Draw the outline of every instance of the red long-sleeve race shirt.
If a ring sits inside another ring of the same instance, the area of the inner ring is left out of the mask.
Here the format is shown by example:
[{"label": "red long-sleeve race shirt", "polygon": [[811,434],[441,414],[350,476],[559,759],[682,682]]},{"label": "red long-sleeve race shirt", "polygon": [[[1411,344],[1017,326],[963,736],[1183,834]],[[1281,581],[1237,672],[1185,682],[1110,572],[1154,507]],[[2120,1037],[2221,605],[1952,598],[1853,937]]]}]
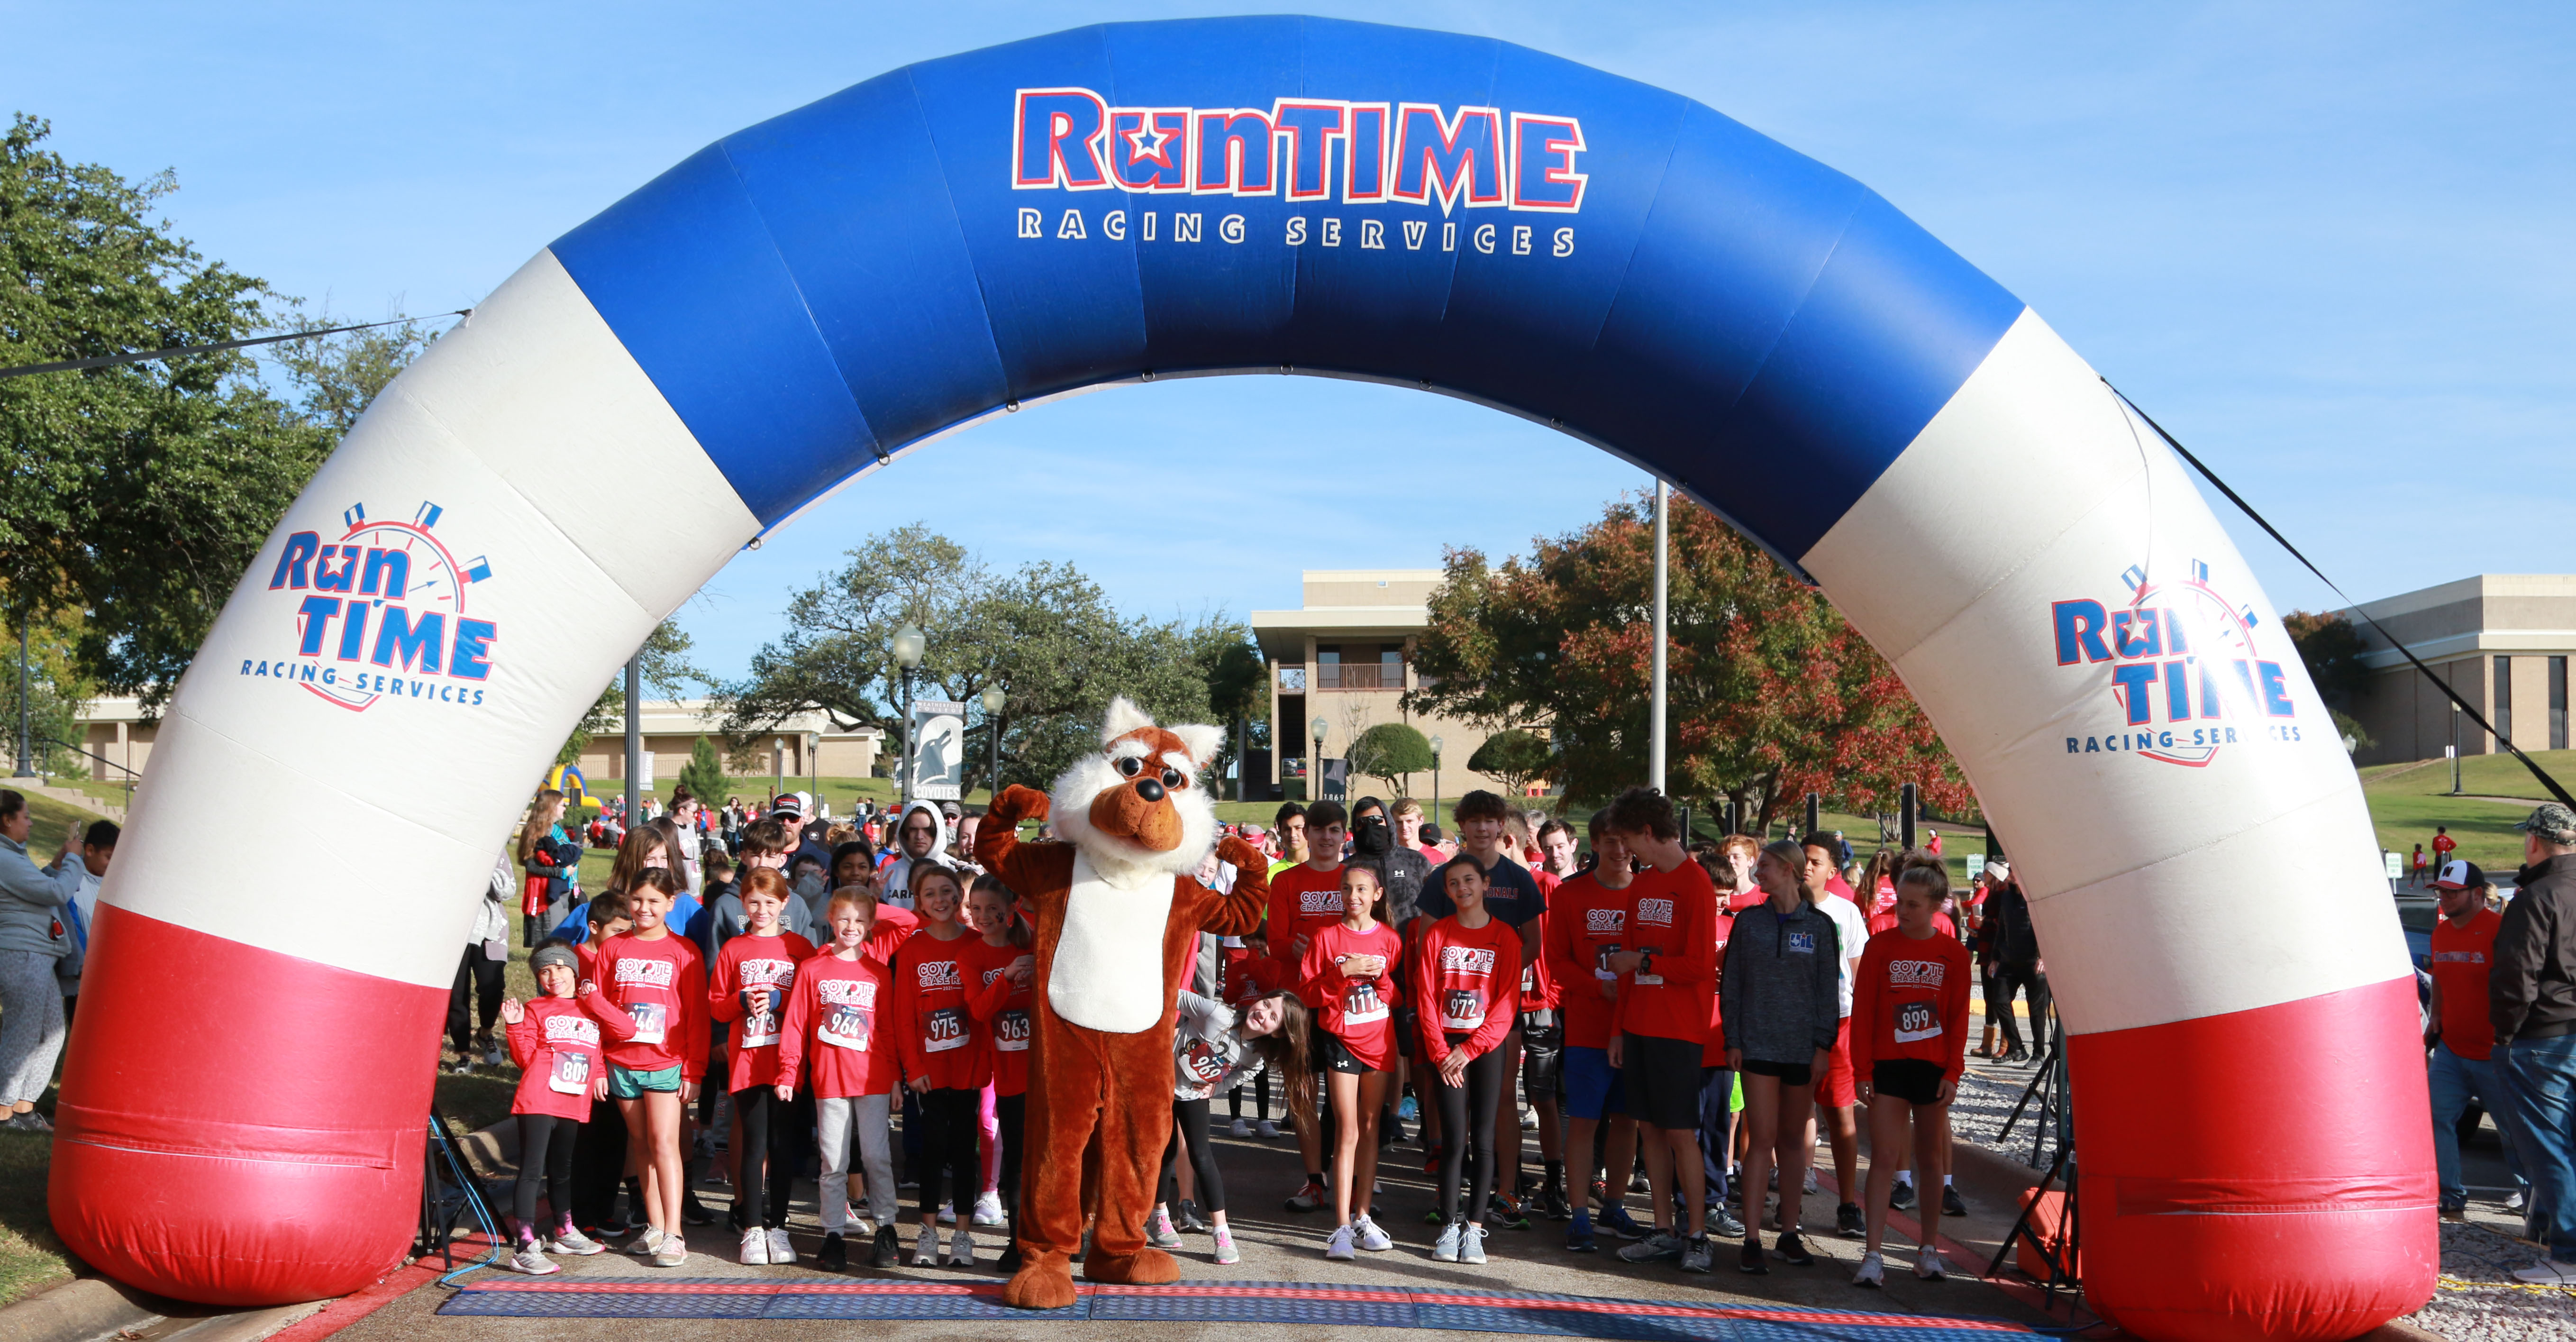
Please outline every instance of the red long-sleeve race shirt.
[{"label": "red long-sleeve race shirt", "polygon": [[904,941],[891,967],[894,991],[890,1024],[900,1043],[905,1076],[927,1076],[933,1089],[981,1089],[991,1078],[991,1061],[984,1034],[974,1023],[969,1000],[970,978],[970,959],[982,943],[972,933],[942,942],[924,930]]},{"label": "red long-sleeve race shirt", "polygon": [[797,966],[814,955],[815,949],[808,939],[789,931],[775,936],[737,935],[719,953],[709,980],[709,1008],[714,1021],[739,1024],[729,1037],[729,1092],[776,1083],[777,1053],[788,991],[793,987]]},{"label": "red long-sleeve race shirt", "polygon": [[[1564,1019],[1564,1045],[1571,1047],[1606,1048],[1615,1029],[1617,977],[1607,969],[1607,957],[1625,948],[1625,933],[1634,887],[1606,888],[1589,872],[1566,879],[1552,896],[1543,931],[1542,956],[1550,965]],[[1610,983],[1614,993],[1605,997],[1600,987]]]},{"label": "red long-sleeve race shirt", "polygon": [[512,1059],[524,1074],[513,1096],[512,1113],[548,1115],[580,1121],[590,1116],[593,1082],[604,1075],[603,1040],[622,1039],[633,1032],[633,1020],[595,992],[584,998],[540,997],[528,1003],[521,1021],[508,1027],[507,1040]]},{"label": "red long-sleeve race shirt", "polygon": [[991,1079],[998,1098],[1025,1094],[1032,1029],[1032,982],[1014,984],[1008,971],[1012,964],[1032,951],[1009,945],[991,946],[979,937],[966,959],[969,969],[969,1010],[990,1050]]},{"label": "red long-sleeve race shirt", "polygon": [[776,1074],[780,1079],[803,1080],[817,1099],[889,1094],[899,1079],[900,1051],[880,1030],[893,996],[887,965],[863,951],[858,958],[845,961],[827,952],[801,964],[782,1023]]},{"label": "red long-sleeve race shirt", "polygon": [[[1314,1005],[1324,1029],[1340,1040],[1363,1065],[1378,1071],[1391,1070],[1396,1048],[1391,1012],[1399,999],[1397,975],[1402,965],[1403,942],[1393,930],[1381,922],[1362,934],[1337,922],[1314,932],[1302,961],[1300,996]],[[1344,975],[1337,962],[1339,956],[1370,955],[1383,958],[1384,970],[1375,978],[1357,979]]]},{"label": "red long-sleeve race shirt", "polygon": [[1688,859],[1669,873],[1649,868],[1639,873],[1630,887],[1626,949],[1651,955],[1651,967],[1622,976],[1616,1026],[1628,1033],[1704,1044],[1715,1009],[1709,999],[1715,993],[1715,889],[1702,866]]},{"label": "red long-sleeve race shirt", "polygon": [[[1300,933],[1311,938],[1326,928],[1340,924],[1345,912],[1340,866],[1319,873],[1309,864],[1302,863],[1273,875],[1270,882],[1266,934],[1272,958],[1290,970],[1300,984],[1304,982],[1303,958],[1293,943]],[[1311,1008],[1321,1004],[1309,997],[1306,1002]]]},{"label": "red long-sleeve race shirt", "polygon": [[677,1065],[684,1082],[700,1079],[710,1050],[705,968],[695,947],[683,937],[668,934],[648,941],[629,933],[609,940],[598,952],[594,966],[601,994],[631,1017],[636,1028],[630,1038],[607,1045],[608,1062],[635,1072],[662,1071]]},{"label": "red long-sleeve race shirt", "polygon": [[1455,915],[1439,920],[1423,932],[1409,972],[1424,1060],[1436,1066],[1452,1050],[1447,1036],[1461,1032],[1469,1036],[1458,1045],[1471,1060],[1493,1049],[1513,1029],[1520,1006],[1518,976],[1512,972],[1522,950],[1519,930],[1491,917],[1483,927],[1467,929]]},{"label": "red long-sleeve race shirt", "polygon": [[1968,950],[1954,938],[1936,933],[1918,942],[1893,929],[1870,938],[1855,973],[1853,1011],[1850,1018],[1851,1064],[1860,1076],[1877,1062],[1911,1058],[1936,1063],[1955,1081],[1963,1072],[1969,1021],[1971,959]]}]

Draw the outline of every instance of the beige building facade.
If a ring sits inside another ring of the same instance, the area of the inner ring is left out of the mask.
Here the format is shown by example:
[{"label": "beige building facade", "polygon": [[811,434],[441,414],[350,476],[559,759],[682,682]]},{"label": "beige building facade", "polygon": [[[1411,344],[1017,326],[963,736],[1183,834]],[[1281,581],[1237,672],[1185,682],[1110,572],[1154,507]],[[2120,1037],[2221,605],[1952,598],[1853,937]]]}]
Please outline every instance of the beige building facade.
[{"label": "beige building facade", "polygon": [[2352,619],[2367,648],[2363,660],[2374,674],[2353,715],[2374,740],[2355,756],[2360,764],[2440,758],[2455,741],[2463,755],[2500,751],[2496,738],[2453,710],[2448,699],[2409,664],[2390,638],[2400,641],[2517,746],[2526,751],[2570,748],[2569,667],[2576,650],[2576,575],[2480,575],[2359,605],[2387,634],[2356,618]]},{"label": "beige building facade", "polygon": [[[1304,570],[1300,609],[1251,612],[1250,623],[1268,668],[1271,751],[1266,794],[1257,776],[1248,795],[1277,797],[1286,782],[1305,777],[1315,752],[1313,725],[1320,718],[1325,728],[1322,757],[1343,758],[1350,743],[1371,726],[1389,722],[1408,723],[1439,744],[1439,770],[1410,776],[1411,793],[1428,803],[1436,796],[1450,802],[1472,789],[1500,790],[1500,783],[1465,767],[1488,733],[1467,723],[1404,709],[1403,693],[1421,686],[1413,659],[1418,639],[1428,625],[1427,602],[1444,577],[1439,569]],[[1387,795],[1391,790],[1378,778],[1351,778],[1350,796]]]}]

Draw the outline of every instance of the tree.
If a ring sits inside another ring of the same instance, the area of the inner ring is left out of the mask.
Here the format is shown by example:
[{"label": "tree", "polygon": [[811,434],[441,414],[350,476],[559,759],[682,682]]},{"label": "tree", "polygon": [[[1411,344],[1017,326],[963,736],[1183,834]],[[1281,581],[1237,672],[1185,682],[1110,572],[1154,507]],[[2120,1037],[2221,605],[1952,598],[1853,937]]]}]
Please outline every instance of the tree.
[{"label": "tree", "polygon": [[1399,780],[1413,772],[1430,770],[1434,765],[1428,739],[1417,729],[1405,723],[1382,723],[1369,728],[1354,739],[1345,752],[1353,773],[1381,779],[1390,790],[1409,791],[1409,783],[1399,787]]},{"label": "tree", "polygon": [[2283,623],[2303,661],[2323,703],[2340,716],[2347,716],[2367,687],[2372,673],[2362,659],[2367,647],[2356,625],[2342,612],[2313,613],[2293,610],[2283,617]]},{"label": "tree", "polygon": [[[668,701],[683,698],[690,682],[712,687],[716,683],[687,658],[693,640],[670,619],[662,621],[639,650],[641,686]],[[556,764],[574,764],[597,736],[613,731],[622,732],[626,705],[622,666],[559,749]]]},{"label": "tree", "polygon": [[[1974,802],[1964,780],[1890,666],[1823,599],[1712,514],[1680,499],[1671,508],[1668,780],[1677,800],[1743,803],[1765,825],[1792,799],[1812,790],[1866,813],[1910,780],[1944,813],[1965,814]],[[1490,730],[1545,726],[1556,753],[1546,771],[1575,798],[1602,800],[1640,779],[1650,697],[1652,533],[1650,503],[1630,496],[1610,503],[1600,521],[1578,532],[1534,542],[1532,555],[1493,567],[1475,550],[1452,551],[1416,659],[1427,687],[1407,693],[1408,707],[1474,721]]]},{"label": "tree", "polygon": [[[74,654],[80,634],[78,612],[65,612],[34,624],[28,631],[30,673],[26,696],[32,766],[45,775],[96,776],[113,781],[123,774],[78,752],[84,745],[79,720],[92,696],[91,687],[78,668]],[[16,626],[0,629],[0,755],[15,765],[18,743],[20,685],[16,667]]]},{"label": "tree", "polygon": [[1493,777],[1503,785],[1508,795],[1516,798],[1525,795],[1526,786],[1547,771],[1552,761],[1552,751],[1547,741],[1533,732],[1514,728],[1493,734],[1469,757],[1469,770]]},{"label": "tree", "polygon": [[695,738],[690,761],[681,771],[677,781],[703,803],[713,805],[720,803],[727,787],[726,778],[716,747],[703,733]]}]

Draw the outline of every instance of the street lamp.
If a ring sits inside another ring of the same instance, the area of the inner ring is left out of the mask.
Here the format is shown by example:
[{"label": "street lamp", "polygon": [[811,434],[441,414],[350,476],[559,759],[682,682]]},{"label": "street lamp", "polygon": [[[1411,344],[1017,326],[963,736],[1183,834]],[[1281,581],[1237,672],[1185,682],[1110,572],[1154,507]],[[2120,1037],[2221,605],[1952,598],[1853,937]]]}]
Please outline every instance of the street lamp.
[{"label": "street lamp", "polygon": [[917,626],[906,623],[892,637],[892,650],[901,672],[901,701],[896,707],[903,724],[903,747],[899,763],[898,801],[908,805],[913,771],[914,734],[912,730],[912,709],[914,678],[926,651],[926,634]]},{"label": "street lamp", "polygon": [[1434,799],[1430,820],[1436,825],[1439,821],[1440,793],[1441,782],[1439,773],[1440,761],[1444,747],[1444,740],[1442,736],[1432,735],[1428,742],[1433,759],[1434,791]]},{"label": "street lamp", "polygon": [[980,695],[985,712],[989,744],[988,796],[997,800],[999,791],[998,752],[1001,726],[1000,717],[1007,704],[1007,692],[997,684],[989,684]]},{"label": "street lamp", "polygon": [[1312,719],[1310,732],[1314,746],[1309,768],[1309,801],[1322,800],[1323,762],[1322,749],[1329,730],[1328,723],[1320,715]]}]

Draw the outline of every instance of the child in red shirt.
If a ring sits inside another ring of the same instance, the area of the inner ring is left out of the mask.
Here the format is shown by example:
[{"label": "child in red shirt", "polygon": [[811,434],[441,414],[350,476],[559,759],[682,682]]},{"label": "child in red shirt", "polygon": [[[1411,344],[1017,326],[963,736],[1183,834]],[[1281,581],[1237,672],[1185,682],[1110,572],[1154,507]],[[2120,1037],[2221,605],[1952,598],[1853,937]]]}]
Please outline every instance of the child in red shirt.
[{"label": "child in red shirt", "polygon": [[781,921],[792,891],[778,870],[754,866],[741,879],[739,893],[746,925],[717,955],[708,991],[712,1019],[738,1026],[731,1032],[728,1090],[734,1097],[734,1127],[740,1155],[738,1188],[744,1224],[740,1261],[746,1264],[795,1263],[797,1256],[785,1228],[797,1160],[789,1154],[813,1122],[809,1106],[774,1099],[779,1042],[787,994],[793,987],[797,966],[816,952],[808,939],[783,929]]},{"label": "child in red shirt", "polygon": [[[958,920],[965,892],[955,871],[920,861],[910,871],[910,892],[921,927],[898,950],[893,964],[894,1002],[891,1024],[901,1049],[906,1082],[918,1097],[924,1126],[923,1167],[918,1171],[921,1223],[914,1250],[913,1266],[972,1265],[975,1246],[970,1232],[971,1206],[979,1189],[977,1140],[981,1089],[991,1078],[991,1054],[971,1015],[968,980],[980,944]],[[937,1229],[943,1175],[947,1175],[956,1225],[947,1254],[941,1254]]]},{"label": "child in red shirt", "polygon": [[595,964],[602,995],[633,1018],[634,1033],[606,1048],[609,1086],[627,1126],[632,1163],[640,1169],[648,1227],[637,1247],[649,1251],[653,1266],[677,1267],[686,1261],[680,1206],[685,1188],[680,1136],[685,1106],[694,1099],[709,1050],[704,966],[694,946],[665,926],[665,918],[678,891],[678,879],[665,867],[640,871],[626,893],[635,928],[600,947]]},{"label": "child in red shirt", "polygon": [[892,1000],[890,973],[874,935],[879,907],[872,889],[852,885],[834,892],[827,907],[831,945],[800,965],[781,1027],[773,1099],[792,1100],[800,1079],[815,1099],[821,1163],[818,1203],[826,1236],[816,1264],[828,1272],[846,1267],[849,1155],[854,1134],[864,1166],[865,1192],[873,1225],[874,1266],[887,1269],[899,1265],[896,1188],[890,1147],[891,1091],[898,1078],[901,1058],[878,1027]]},{"label": "child in red shirt", "polygon": [[[967,901],[968,921],[981,936],[970,953],[969,1012],[989,1043],[1000,1165],[995,1185],[1004,1214],[1015,1221],[1021,1173],[1029,1052],[1032,1030],[1033,933],[1014,911],[1014,895],[999,879],[988,874],[976,877]],[[1005,1272],[1015,1272],[1020,1264],[1015,1231],[1006,1232],[1006,1248],[997,1265]]]},{"label": "child in red shirt", "polygon": [[[1295,816],[1301,828],[1282,831],[1297,836],[1307,858],[1271,875],[1269,903],[1263,930],[1272,956],[1288,986],[1297,988],[1310,1011],[1320,1003],[1303,993],[1305,956],[1315,934],[1340,922],[1344,915],[1342,852],[1348,829],[1348,815],[1339,803],[1323,799]],[[1305,1185],[1288,1201],[1291,1210],[1314,1211],[1329,1200],[1323,1179],[1325,1132],[1300,1126],[1296,1132],[1307,1175]],[[1322,1067],[1330,1054],[1319,1013],[1313,1013],[1314,1038],[1310,1042],[1310,1053]]]},{"label": "child in red shirt", "polygon": [[1301,961],[1299,997],[1316,1008],[1318,1064],[1325,1072],[1338,1138],[1331,1170],[1336,1226],[1328,1240],[1326,1258],[1343,1262],[1355,1258],[1354,1246],[1376,1251],[1392,1247],[1392,1239],[1368,1217],[1366,1206],[1377,1163],[1377,1124],[1395,1055],[1393,1010],[1398,1000],[1396,970],[1402,954],[1400,937],[1377,918],[1385,894],[1376,869],[1352,863],[1341,869],[1342,919],[1307,935]]},{"label": "child in red shirt", "polygon": [[[1958,940],[1934,930],[1935,912],[1949,894],[1945,870],[1928,864],[1906,868],[1897,878],[1896,928],[1872,936],[1855,971],[1851,1038],[1858,1093],[1870,1111],[1871,1151],[1886,1154],[1871,1161],[1864,1204],[1868,1227],[1864,1255],[1853,1284],[1875,1288],[1883,1282],[1881,1247],[1899,1153],[1910,1149],[1918,1178],[1949,1169],[1947,1112],[1963,1069],[1969,1016],[1970,955]],[[1929,1238],[1917,1249],[1916,1276],[1942,1281],[1950,1270]]]},{"label": "child in red shirt", "polygon": [[[547,1252],[588,1256],[604,1248],[579,1232],[572,1217],[572,1167],[577,1131],[589,1116],[594,1097],[606,1097],[606,1069],[601,1053],[602,1036],[621,1039],[632,1032],[634,1022],[593,990],[580,997],[580,959],[569,944],[550,938],[530,956],[540,995],[526,1006],[507,998],[499,1006],[513,1060],[523,1073],[511,1106],[519,1131],[521,1155],[511,1230],[517,1248],[507,1266],[535,1276],[560,1270],[543,1256]],[[552,1236],[541,1239],[536,1230],[536,1199],[541,1178],[557,1225]]]},{"label": "child in red shirt", "polygon": [[[1423,931],[1412,965],[1413,997],[1424,1065],[1433,1072],[1442,1128],[1440,1191],[1443,1228],[1432,1257],[1439,1262],[1485,1263],[1483,1216],[1496,1177],[1495,1117],[1504,1079],[1504,1055],[1496,1049],[1513,1027],[1519,1007],[1519,976],[1512,971],[1522,955],[1519,931],[1493,917],[1483,906],[1488,880],[1479,864],[1461,861],[1444,868],[1444,892],[1457,911]],[[1471,1128],[1476,1165],[1462,1224],[1459,1199]]]}]

